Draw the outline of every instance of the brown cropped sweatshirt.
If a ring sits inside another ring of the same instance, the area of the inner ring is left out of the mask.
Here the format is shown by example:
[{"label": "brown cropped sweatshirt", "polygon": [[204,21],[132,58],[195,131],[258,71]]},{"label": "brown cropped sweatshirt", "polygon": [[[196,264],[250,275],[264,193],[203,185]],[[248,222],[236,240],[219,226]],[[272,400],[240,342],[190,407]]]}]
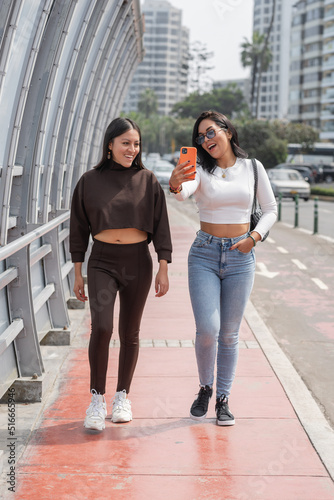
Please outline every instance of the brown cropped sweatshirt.
[{"label": "brown cropped sweatshirt", "polygon": [[70,222],[70,251],[72,258],[72,262],[83,262],[87,248],[90,234],[94,236],[106,229],[135,228],[148,233],[148,242],[152,241],[159,260],[171,261],[172,246],[165,197],[163,190],[153,173],[146,169],[140,169],[136,166],[124,167],[111,161],[103,170],[92,169],[83,174],[77,184],[73,193]]}]

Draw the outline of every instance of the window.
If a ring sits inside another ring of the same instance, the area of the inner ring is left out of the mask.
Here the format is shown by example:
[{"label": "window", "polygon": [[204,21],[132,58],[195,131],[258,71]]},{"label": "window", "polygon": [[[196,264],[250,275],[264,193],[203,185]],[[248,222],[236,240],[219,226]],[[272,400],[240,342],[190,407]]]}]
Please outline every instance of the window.
[{"label": "window", "polygon": [[323,9],[319,7],[311,10],[306,13],[306,21],[310,21],[315,20],[321,18],[323,18]]},{"label": "window", "polygon": [[161,11],[163,12],[157,12],[156,15],[156,20],[157,24],[167,24],[169,20],[169,14],[168,10],[167,12]]},{"label": "window", "polygon": [[290,79],[290,85],[299,85],[301,82],[301,77],[298,73],[298,75],[292,76]]},{"label": "window", "polygon": [[321,73],[317,72],[316,73],[312,73],[304,75],[303,78],[304,83],[306,83],[316,81],[320,81],[321,79]]},{"label": "window", "polygon": [[168,27],[157,26],[155,32],[157,34],[168,34]]},{"label": "window", "polygon": [[292,90],[290,93],[290,97],[289,95],[290,101],[298,101],[299,99],[299,91],[297,90]]},{"label": "window", "polygon": [[304,35],[305,38],[318,35],[322,35],[323,30],[321,25],[317,25],[306,29],[305,28]]}]

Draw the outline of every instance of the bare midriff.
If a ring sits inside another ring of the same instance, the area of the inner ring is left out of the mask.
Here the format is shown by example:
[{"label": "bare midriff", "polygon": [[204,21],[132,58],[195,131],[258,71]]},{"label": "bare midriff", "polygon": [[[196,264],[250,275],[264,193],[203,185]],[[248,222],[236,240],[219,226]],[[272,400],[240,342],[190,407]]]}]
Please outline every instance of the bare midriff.
[{"label": "bare midriff", "polygon": [[117,244],[129,244],[138,243],[147,240],[147,232],[139,230],[135,228],[125,228],[123,229],[110,229],[102,231],[93,237],[96,239],[103,242]]},{"label": "bare midriff", "polygon": [[216,237],[223,238],[234,238],[242,235],[248,232],[249,228],[249,223],[239,224],[217,224],[209,223],[201,221],[200,226],[201,226],[201,230]]}]

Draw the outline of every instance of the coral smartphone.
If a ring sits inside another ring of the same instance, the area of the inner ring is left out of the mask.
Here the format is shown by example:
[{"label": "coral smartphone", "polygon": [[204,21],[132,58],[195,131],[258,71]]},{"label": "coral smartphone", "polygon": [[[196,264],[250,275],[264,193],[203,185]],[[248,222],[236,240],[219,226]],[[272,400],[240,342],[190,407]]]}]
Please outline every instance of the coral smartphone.
[{"label": "coral smartphone", "polygon": [[180,163],[183,163],[189,160],[189,166],[193,166],[194,167],[187,172],[193,174],[188,178],[194,181],[195,177],[196,171],[197,149],[194,147],[181,147],[180,152]]}]

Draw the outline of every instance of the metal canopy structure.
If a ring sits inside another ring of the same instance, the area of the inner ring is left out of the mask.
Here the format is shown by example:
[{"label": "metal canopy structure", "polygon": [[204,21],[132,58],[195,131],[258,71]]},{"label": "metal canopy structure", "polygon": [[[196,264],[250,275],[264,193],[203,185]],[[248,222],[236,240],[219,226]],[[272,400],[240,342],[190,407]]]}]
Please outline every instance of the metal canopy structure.
[{"label": "metal canopy structure", "polygon": [[69,327],[67,304],[72,288],[72,265],[68,251],[69,213],[72,191],[79,177],[99,160],[104,132],[108,123],[119,114],[127,89],[137,65],[143,58],[143,27],[138,0],[2,0],[0,7],[0,223],[0,398],[17,378],[39,376],[43,374],[43,361],[39,345],[44,336],[51,331]]}]

